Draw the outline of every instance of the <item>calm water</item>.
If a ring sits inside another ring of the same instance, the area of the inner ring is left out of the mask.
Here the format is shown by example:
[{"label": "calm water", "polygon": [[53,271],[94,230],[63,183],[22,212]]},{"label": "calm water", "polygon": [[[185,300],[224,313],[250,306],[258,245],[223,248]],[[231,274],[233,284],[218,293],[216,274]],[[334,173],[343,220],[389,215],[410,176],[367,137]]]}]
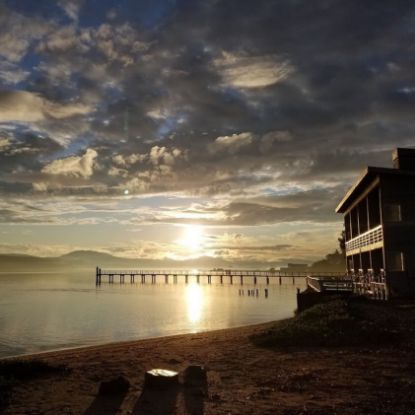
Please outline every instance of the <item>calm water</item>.
[{"label": "calm water", "polygon": [[[118,283],[95,286],[95,277],[93,273],[77,274],[0,274],[0,357],[9,356],[62,348],[210,330],[263,322],[291,317],[296,307],[296,287],[304,287],[303,279],[299,279],[294,286],[291,279],[279,286],[275,282],[268,286],[269,294],[267,299],[264,294],[265,284],[252,285],[247,278],[242,287],[234,279],[234,285],[225,284],[221,285],[215,281],[209,286],[205,280],[199,284],[190,279],[187,285],[179,278],[178,284],[159,282],[155,285],[127,282],[122,285]],[[260,290],[258,296],[249,296],[248,291],[256,288]]]}]

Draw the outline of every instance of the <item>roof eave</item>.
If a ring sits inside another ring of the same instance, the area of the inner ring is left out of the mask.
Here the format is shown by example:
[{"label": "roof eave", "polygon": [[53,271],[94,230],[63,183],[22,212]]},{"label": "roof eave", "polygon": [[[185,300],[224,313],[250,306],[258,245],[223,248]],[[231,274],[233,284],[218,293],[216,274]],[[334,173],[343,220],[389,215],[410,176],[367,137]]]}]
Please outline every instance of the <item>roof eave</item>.
[{"label": "roof eave", "polygon": [[344,210],[344,206],[350,197],[352,196],[356,189],[369,173],[370,171],[370,167],[367,167],[362,173],[352,187],[348,190],[346,194],[343,198],[338,205],[335,210],[336,213],[344,213],[345,209]]}]

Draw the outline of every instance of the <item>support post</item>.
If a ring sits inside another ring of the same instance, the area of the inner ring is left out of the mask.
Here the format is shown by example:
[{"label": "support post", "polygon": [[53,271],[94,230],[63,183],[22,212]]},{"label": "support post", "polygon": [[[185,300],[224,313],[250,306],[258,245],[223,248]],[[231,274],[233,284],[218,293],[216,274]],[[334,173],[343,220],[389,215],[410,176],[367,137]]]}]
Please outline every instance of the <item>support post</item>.
[{"label": "support post", "polygon": [[100,268],[98,267],[96,267],[96,285],[100,285],[101,283],[101,275]]}]

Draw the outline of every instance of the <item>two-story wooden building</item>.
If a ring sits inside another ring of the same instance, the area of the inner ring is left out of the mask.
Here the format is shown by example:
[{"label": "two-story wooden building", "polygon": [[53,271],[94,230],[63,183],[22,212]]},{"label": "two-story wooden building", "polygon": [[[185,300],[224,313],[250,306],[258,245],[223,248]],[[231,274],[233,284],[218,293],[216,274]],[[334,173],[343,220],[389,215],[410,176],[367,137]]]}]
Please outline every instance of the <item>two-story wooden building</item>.
[{"label": "two-story wooden building", "polygon": [[401,296],[413,296],[415,292],[415,149],[399,148],[392,153],[393,163],[393,168],[368,167],[344,197],[337,207],[335,211],[344,215],[346,243],[346,263],[348,272],[367,282],[385,283],[387,291],[390,297]]}]

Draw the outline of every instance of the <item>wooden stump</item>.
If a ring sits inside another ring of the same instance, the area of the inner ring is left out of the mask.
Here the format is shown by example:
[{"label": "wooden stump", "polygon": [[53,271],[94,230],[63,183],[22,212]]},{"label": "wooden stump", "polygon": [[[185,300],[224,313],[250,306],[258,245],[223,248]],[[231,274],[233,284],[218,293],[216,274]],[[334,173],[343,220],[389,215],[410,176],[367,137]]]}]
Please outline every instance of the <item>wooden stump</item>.
[{"label": "wooden stump", "polygon": [[178,372],[173,371],[165,369],[158,368],[156,369],[151,369],[145,373],[144,386],[145,388],[156,389],[165,389],[177,386],[178,384]]},{"label": "wooden stump", "polygon": [[192,366],[188,366],[184,372],[184,383],[186,386],[197,387],[206,387],[207,385],[207,375],[206,370],[203,366],[195,365],[190,365]]}]

